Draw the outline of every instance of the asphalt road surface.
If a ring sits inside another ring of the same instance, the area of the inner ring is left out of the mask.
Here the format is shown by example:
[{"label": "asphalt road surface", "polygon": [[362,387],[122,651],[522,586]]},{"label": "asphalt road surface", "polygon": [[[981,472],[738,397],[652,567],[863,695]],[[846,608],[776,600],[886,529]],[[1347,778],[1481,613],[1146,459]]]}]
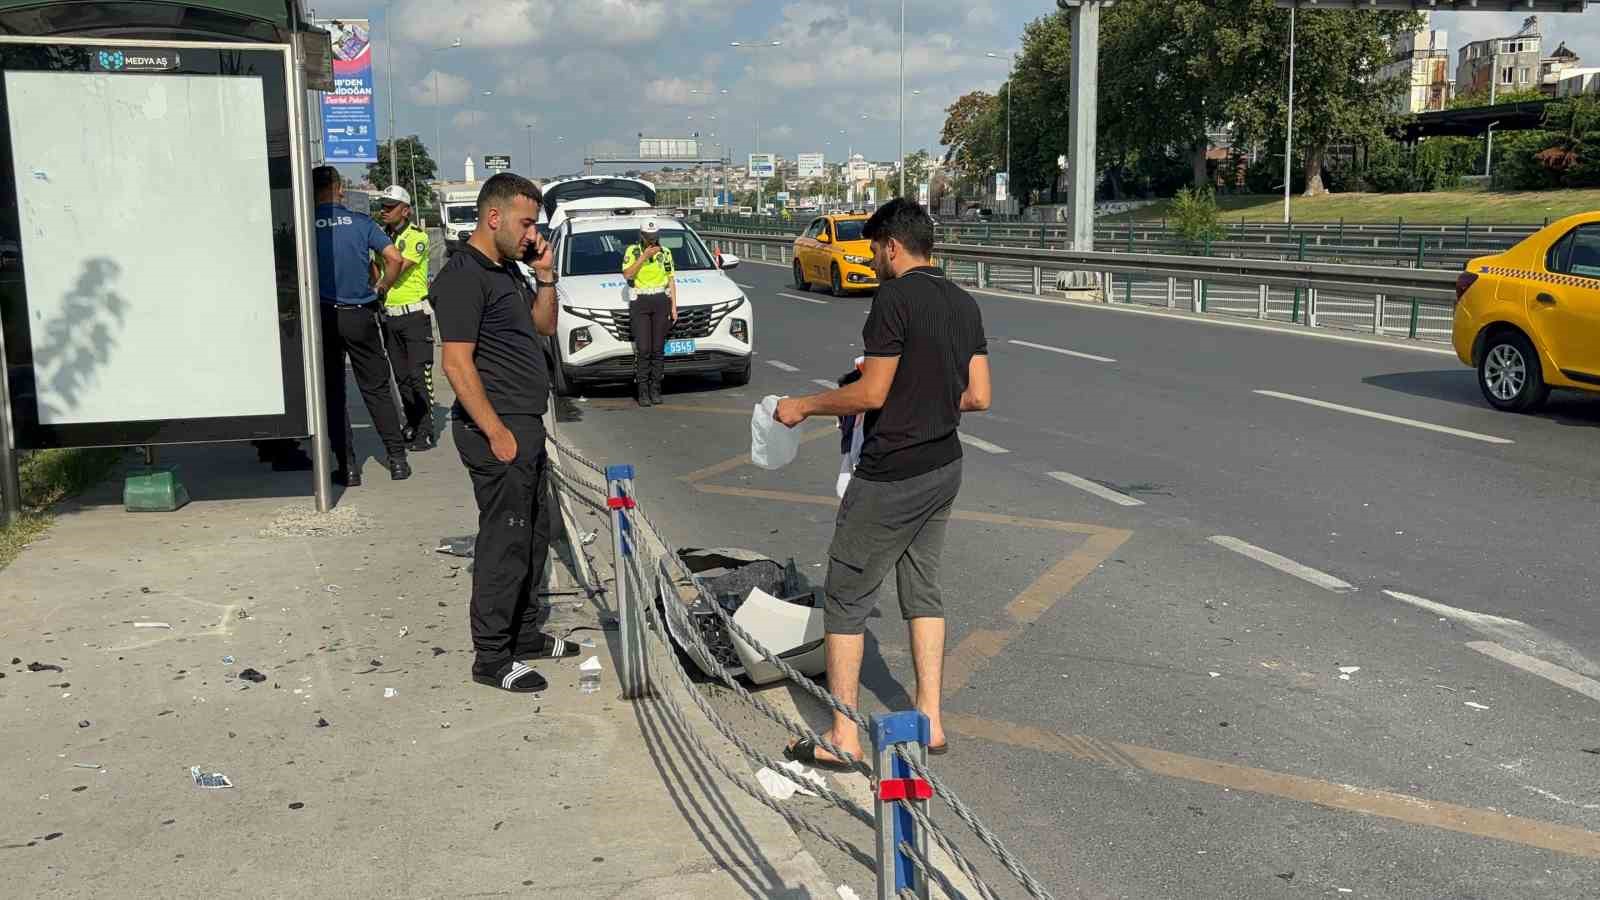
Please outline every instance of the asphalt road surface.
[{"label": "asphalt road surface", "polygon": [[[1594,501],[1600,494],[1600,399],[1558,395],[1542,415],[1497,414],[1480,401],[1472,373],[1437,347],[1386,346],[995,294],[980,295],[996,380],[993,411],[964,418],[965,480],[943,565],[950,634],[947,713],[952,750],[935,767],[1058,897],[1197,898],[1592,898],[1600,895],[1600,673]],[[777,473],[747,466],[750,406],[764,395],[812,392],[851,366],[869,301],[794,292],[786,268],[750,263],[734,273],[757,309],[755,379],[737,391],[710,381],[669,382],[667,406],[640,411],[619,388],[560,405],[565,435],[600,462],[637,465],[639,496],[677,545],[745,547],[788,558],[820,581],[832,524],[837,445],[830,422],[816,422],[797,462]],[[871,627],[863,702],[869,711],[906,707],[912,669],[891,579]],[[866,885],[858,861],[815,840],[812,848],[840,881]],[[806,809],[871,853],[871,835],[841,815]],[[747,725],[776,754],[785,736]]]}]

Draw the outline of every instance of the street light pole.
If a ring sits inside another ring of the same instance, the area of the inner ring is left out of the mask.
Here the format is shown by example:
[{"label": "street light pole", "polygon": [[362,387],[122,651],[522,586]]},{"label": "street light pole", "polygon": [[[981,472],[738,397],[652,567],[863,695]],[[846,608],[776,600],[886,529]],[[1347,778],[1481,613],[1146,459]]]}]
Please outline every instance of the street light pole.
[{"label": "street light pole", "polygon": [[[730,47],[745,49],[771,49],[781,47],[782,42],[774,40],[762,42],[730,41]],[[761,154],[759,137],[760,133],[759,120],[759,107],[762,99],[758,95],[756,99],[757,109],[755,116],[755,147],[754,154]],[[764,198],[764,182],[758,177],[756,213],[759,214]]]},{"label": "street light pole", "polygon": [[905,123],[905,86],[904,82],[905,44],[905,0],[901,0],[900,9],[899,84],[899,194],[900,198],[905,198],[905,152],[904,145]]},{"label": "street light pole", "polygon": [[529,123],[525,126],[528,132],[529,148],[529,153],[528,170],[530,178],[534,177],[535,163],[535,123]]},{"label": "street light pole", "polygon": [[[440,112],[441,100],[439,90],[439,71],[436,64],[433,70],[433,103],[435,110],[436,140],[434,151],[438,155],[435,161],[436,165],[435,180],[443,180],[441,168],[446,157],[442,144],[442,132],[440,126]],[[431,53],[437,53],[447,50],[461,48],[462,40],[457,37],[451,44],[444,47],[432,48]],[[441,211],[441,225],[442,223],[442,209]]]},{"label": "street light pole", "polygon": [[393,72],[394,45],[392,39],[392,1],[385,7],[385,53],[387,65],[387,80],[389,96],[389,129],[391,165],[391,185],[398,185],[398,169],[397,162],[398,146],[396,133],[395,98],[397,91],[395,87]]},{"label": "street light pole", "polygon": [[1285,161],[1284,207],[1283,212],[1285,224],[1289,224],[1291,220],[1292,148],[1294,117],[1294,87],[1296,40],[1295,28],[1296,6],[1290,6],[1290,38]]},{"label": "street light pole", "polygon": [[[1014,75],[1015,51],[1003,51],[1009,57],[1007,79],[1005,86],[1006,92],[1006,140],[1005,169],[1007,189],[1007,214],[1010,214],[1010,193],[1012,189],[1011,175],[1012,143],[1012,125],[1011,104],[1014,87],[1010,82]],[[985,55],[992,58],[1000,58],[998,53],[991,51]]]}]

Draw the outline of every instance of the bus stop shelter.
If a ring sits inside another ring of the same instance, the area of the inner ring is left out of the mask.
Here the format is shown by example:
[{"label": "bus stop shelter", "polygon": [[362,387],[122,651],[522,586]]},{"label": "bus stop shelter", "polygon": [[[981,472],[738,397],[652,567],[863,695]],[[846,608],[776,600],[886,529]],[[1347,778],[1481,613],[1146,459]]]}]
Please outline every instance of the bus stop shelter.
[{"label": "bus stop shelter", "polygon": [[[299,0],[234,0],[230,2],[35,2],[0,0],[0,214],[0,511],[7,520],[20,510],[17,452],[66,447],[168,445],[313,437],[317,507],[329,508],[329,460],[324,432],[307,116],[308,86],[326,86],[327,36],[305,25]],[[139,475],[179,485],[173,472],[152,467]]]}]

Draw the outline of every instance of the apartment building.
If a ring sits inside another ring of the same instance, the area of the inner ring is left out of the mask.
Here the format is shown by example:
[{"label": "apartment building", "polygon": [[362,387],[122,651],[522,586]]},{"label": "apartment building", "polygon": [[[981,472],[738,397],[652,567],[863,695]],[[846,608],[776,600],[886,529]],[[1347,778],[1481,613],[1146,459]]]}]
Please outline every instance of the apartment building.
[{"label": "apartment building", "polygon": [[1515,34],[1467,43],[1459,51],[1455,80],[1455,92],[1457,96],[1484,92],[1495,94],[1536,89],[1541,86],[1543,75],[1542,37],[1537,16],[1529,16]]},{"label": "apartment building", "polygon": [[1447,32],[1433,29],[1431,25],[1431,13],[1425,13],[1424,21],[1415,31],[1395,36],[1389,43],[1390,61],[1378,71],[1380,80],[1401,80],[1403,87],[1394,95],[1393,108],[1396,113],[1412,114],[1445,109],[1453,95]]}]

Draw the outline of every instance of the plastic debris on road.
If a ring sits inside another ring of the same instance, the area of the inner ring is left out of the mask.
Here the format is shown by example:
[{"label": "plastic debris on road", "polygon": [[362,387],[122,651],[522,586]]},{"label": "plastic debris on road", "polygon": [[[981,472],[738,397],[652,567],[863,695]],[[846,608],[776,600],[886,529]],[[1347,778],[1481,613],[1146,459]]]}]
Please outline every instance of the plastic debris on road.
[{"label": "plastic debris on road", "polygon": [[222,657],[222,663],[226,665],[233,665],[235,662],[235,658],[230,655]]},{"label": "plastic debris on road", "polygon": [[839,885],[837,889],[839,900],[860,900],[859,895],[851,888],[847,885]]},{"label": "plastic debris on road", "polygon": [[1338,666],[1339,675],[1338,679],[1348,681],[1352,680],[1352,675],[1360,671],[1362,667],[1356,666]]},{"label": "plastic debris on road", "polygon": [[436,552],[463,558],[472,558],[474,554],[476,535],[467,535],[456,537],[445,537],[440,539]]},{"label": "plastic debris on road", "polygon": [[580,691],[584,693],[596,693],[600,690],[601,682],[602,665],[596,656],[592,656],[579,665],[579,677],[578,686]]},{"label": "plastic debris on road", "polygon": [[61,666],[53,664],[46,664],[35,661],[28,664],[28,670],[35,673],[44,671],[65,672]]},{"label": "plastic debris on road", "polygon": [[1208,674],[1210,678],[1216,678],[1221,677],[1221,673],[1213,671],[1209,671]]},{"label": "plastic debris on road", "polygon": [[774,417],[780,397],[768,394],[759,404],[754,405],[751,422],[751,462],[762,469],[775,470],[784,467],[796,458],[800,444],[800,432],[778,422]]},{"label": "plastic debris on road", "polygon": [[1479,710],[1487,710],[1491,707],[1470,701],[1464,701],[1464,705],[1471,708]]},{"label": "plastic debris on road", "polygon": [[394,698],[398,692],[393,687],[386,687],[384,690],[384,698],[389,699]]},{"label": "plastic debris on road", "polygon": [[598,538],[598,531],[590,531],[588,532],[580,532],[578,536],[580,544],[584,546],[590,545]]},{"label": "plastic debris on road", "polygon": [[252,668],[246,668],[240,672],[238,676],[240,679],[249,681],[253,683],[261,683],[266,681],[267,677],[262,673]]},{"label": "plastic debris on road", "polygon": [[171,629],[171,624],[164,622],[152,622],[137,622],[133,623],[133,627],[138,628]]},{"label": "plastic debris on road", "polygon": [[200,766],[192,766],[190,771],[193,781],[199,787],[209,789],[233,788],[233,783],[225,774],[218,772],[204,773]]}]

